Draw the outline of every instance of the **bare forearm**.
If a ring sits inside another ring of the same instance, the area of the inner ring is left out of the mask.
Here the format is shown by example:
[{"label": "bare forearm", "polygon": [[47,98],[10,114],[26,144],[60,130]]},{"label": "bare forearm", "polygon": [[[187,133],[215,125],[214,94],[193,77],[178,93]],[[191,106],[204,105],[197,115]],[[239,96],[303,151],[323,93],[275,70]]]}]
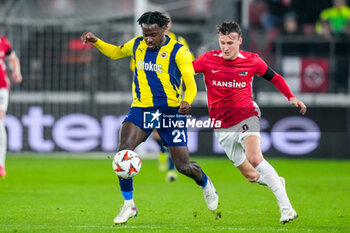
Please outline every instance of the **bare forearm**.
[{"label": "bare forearm", "polygon": [[20,71],[20,63],[18,58],[15,53],[11,54],[8,58],[9,65],[12,72],[13,73],[20,73],[21,69]]}]

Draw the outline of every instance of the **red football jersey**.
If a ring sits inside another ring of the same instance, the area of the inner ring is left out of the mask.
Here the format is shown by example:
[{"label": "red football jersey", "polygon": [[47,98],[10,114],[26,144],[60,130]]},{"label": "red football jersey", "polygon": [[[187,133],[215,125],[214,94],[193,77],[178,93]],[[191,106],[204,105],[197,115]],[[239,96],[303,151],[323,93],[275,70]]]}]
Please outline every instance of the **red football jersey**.
[{"label": "red football jersey", "polygon": [[254,74],[263,75],[266,71],[268,66],[257,54],[240,50],[237,58],[231,61],[223,59],[221,50],[215,50],[213,51],[207,52],[198,57],[193,63],[194,69],[196,73],[203,73],[207,90],[208,105],[210,117],[214,120],[221,121],[221,128],[227,128],[237,124],[246,119],[252,116],[257,116],[258,114],[252,98],[252,83]]},{"label": "red football jersey", "polygon": [[9,81],[7,77],[5,60],[4,60],[6,55],[9,55],[11,51],[11,46],[8,40],[4,37],[1,37],[0,35],[0,88],[9,88]]}]

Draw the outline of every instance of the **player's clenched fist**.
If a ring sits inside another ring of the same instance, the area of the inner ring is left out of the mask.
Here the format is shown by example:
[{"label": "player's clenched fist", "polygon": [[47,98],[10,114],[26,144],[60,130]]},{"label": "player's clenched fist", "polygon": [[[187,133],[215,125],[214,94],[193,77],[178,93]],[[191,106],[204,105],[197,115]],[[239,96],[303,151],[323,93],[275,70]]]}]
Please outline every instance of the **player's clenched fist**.
[{"label": "player's clenched fist", "polygon": [[98,38],[91,32],[84,32],[81,37],[81,42],[84,44],[88,41],[92,43],[96,42]]},{"label": "player's clenched fist", "polygon": [[191,106],[188,102],[184,101],[183,100],[180,104],[180,108],[179,108],[178,112],[182,114],[189,114],[191,110]]}]

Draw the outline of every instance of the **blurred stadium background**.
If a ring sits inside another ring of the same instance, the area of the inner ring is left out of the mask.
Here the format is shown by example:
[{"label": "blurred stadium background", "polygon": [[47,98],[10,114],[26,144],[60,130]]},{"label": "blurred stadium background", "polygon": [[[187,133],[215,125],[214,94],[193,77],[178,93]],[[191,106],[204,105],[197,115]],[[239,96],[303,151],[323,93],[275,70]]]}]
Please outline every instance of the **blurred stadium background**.
[{"label": "blurred stadium background", "polygon": [[[262,109],[263,150],[268,157],[311,158],[350,158],[350,90],[349,86],[350,74],[350,33],[336,36],[326,36],[319,34],[315,25],[322,10],[333,5],[331,0],[314,1],[232,0],[133,0],[0,0],[0,33],[8,37],[14,50],[20,59],[23,78],[23,83],[12,86],[8,114],[5,120],[8,132],[8,152],[23,154],[30,152],[38,153],[59,152],[103,152],[104,154],[116,151],[118,140],[118,130],[132,100],[131,91],[132,73],[129,69],[129,60],[125,59],[115,62],[103,56],[91,45],[82,46],[79,39],[82,32],[89,30],[105,41],[119,45],[139,33],[139,26],[135,24],[136,19],[146,10],[168,11],[174,20],[172,31],[186,39],[192,51],[196,57],[206,50],[218,49],[215,26],[224,20],[234,20],[240,23],[244,32],[244,42],[242,49],[258,53],[272,67],[284,76],[294,92],[309,108],[307,115],[303,118],[271,84],[260,78],[255,78],[255,99]],[[194,155],[224,155],[210,130],[190,132],[190,152]],[[199,91],[193,106],[193,115],[198,118],[207,116],[205,91],[203,79],[199,77],[196,79]],[[283,19],[290,15],[296,17],[299,29],[297,34],[285,35],[283,28]],[[142,155],[155,153],[158,149],[156,144],[150,139],[143,146]],[[269,25],[268,16],[275,16],[279,19],[275,25]]]}]

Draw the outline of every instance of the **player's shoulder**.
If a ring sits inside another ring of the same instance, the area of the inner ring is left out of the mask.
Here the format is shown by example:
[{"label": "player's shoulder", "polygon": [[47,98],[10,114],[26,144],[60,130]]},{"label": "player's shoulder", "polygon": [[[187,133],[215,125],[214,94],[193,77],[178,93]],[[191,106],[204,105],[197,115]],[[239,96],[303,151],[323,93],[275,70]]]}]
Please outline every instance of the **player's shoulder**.
[{"label": "player's shoulder", "polygon": [[165,47],[165,48],[170,50],[175,54],[178,56],[179,54],[187,56],[187,55],[192,53],[190,51],[187,47],[180,43],[176,40],[169,38],[169,41]]},{"label": "player's shoulder", "polygon": [[169,40],[167,43],[167,45],[170,45],[171,47],[175,47],[175,46],[179,48],[183,47],[183,44],[181,43],[175,38],[168,36],[168,40]]},{"label": "player's shoulder", "polygon": [[177,36],[172,32],[169,32],[168,34],[168,38],[169,37],[174,40],[177,40]]},{"label": "player's shoulder", "polygon": [[6,37],[2,36],[0,36],[0,42],[3,43],[9,43],[9,41]]},{"label": "player's shoulder", "polygon": [[221,50],[210,50],[212,51],[208,51],[202,54],[203,57],[206,57],[210,59],[211,58],[218,58],[222,57],[222,53]]},{"label": "player's shoulder", "polygon": [[239,51],[238,58],[240,58],[239,61],[242,62],[248,62],[253,64],[257,64],[261,62],[262,61],[259,55],[259,54],[251,52],[240,50]]},{"label": "player's shoulder", "polygon": [[11,48],[11,45],[9,41],[6,37],[2,36],[0,36],[0,42],[1,50],[5,50],[6,51]]},{"label": "player's shoulder", "polygon": [[255,59],[259,58],[259,55],[256,53],[251,52],[242,50],[239,50],[239,55],[237,56],[241,58],[245,59],[243,58],[250,59]]}]

